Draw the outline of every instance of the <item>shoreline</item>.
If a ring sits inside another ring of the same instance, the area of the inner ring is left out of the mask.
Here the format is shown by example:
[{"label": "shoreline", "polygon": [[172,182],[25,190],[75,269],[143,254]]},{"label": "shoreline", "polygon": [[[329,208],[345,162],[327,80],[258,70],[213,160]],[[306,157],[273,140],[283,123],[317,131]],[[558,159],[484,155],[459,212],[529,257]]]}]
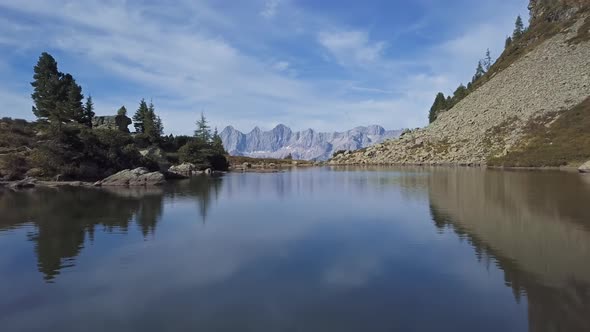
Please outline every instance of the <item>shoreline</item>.
[{"label": "shoreline", "polygon": [[[315,165],[310,165],[293,166],[270,168],[231,168],[225,172],[215,172],[215,175],[234,173],[259,173],[263,174],[272,173],[279,173],[299,168],[329,167],[342,168],[350,167],[367,168],[371,167],[392,168],[410,168],[414,167],[433,168],[479,168],[487,170],[514,171],[540,172],[547,171],[560,171],[569,173],[588,174],[579,171],[578,168],[572,166],[550,167],[510,167],[479,165],[441,164],[389,164],[385,165],[381,164],[329,164]],[[95,181],[56,181],[32,179],[19,179],[21,180],[4,181],[0,181],[0,189],[16,190],[40,188],[59,188],[63,187],[80,188],[100,188],[103,186],[97,186]],[[202,174],[189,177],[174,179],[167,179],[167,183],[175,181],[187,180],[194,177],[205,176]],[[144,186],[125,186],[128,187],[146,187]]]},{"label": "shoreline", "polygon": [[448,168],[480,168],[494,170],[509,170],[532,171],[553,171],[576,172],[583,173],[579,171],[578,167],[574,166],[552,166],[530,167],[506,166],[492,166],[483,164],[471,163],[396,163],[380,164],[376,163],[354,164],[341,164],[337,163],[331,164],[328,162],[325,166],[338,167],[428,167],[435,168],[439,167]]}]

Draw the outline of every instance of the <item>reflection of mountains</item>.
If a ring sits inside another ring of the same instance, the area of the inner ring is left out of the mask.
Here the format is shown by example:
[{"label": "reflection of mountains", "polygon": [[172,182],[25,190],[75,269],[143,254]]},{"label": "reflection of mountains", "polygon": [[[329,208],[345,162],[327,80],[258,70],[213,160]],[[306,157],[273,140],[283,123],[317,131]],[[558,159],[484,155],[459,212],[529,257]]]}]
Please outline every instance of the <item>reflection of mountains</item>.
[{"label": "reflection of mountains", "polygon": [[531,331],[590,331],[590,231],[590,210],[587,205],[590,200],[590,186],[582,182],[576,174],[556,173],[535,173],[440,169],[433,171],[430,181],[430,198],[433,218],[438,228],[451,227],[460,237],[466,237],[473,246],[479,258],[484,254],[495,258],[499,267],[504,271],[507,285],[512,287],[518,300],[522,292],[527,295],[529,307],[529,322]]},{"label": "reflection of mountains", "polygon": [[86,241],[93,241],[96,230],[108,233],[128,233],[133,220],[145,238],[155,232],[156,225],[162,216],[164,197],[186,197],[197,198],[203,219],[211,202],[211,191],[218,192],[220,180],[200,179],[197,180],[185,181],[177,185],[163,188],[135,188],[81,189],[77,188],[49,189],[41,189],[23,192],[0,192],[0,210],[2,214],[0,221],[0,231],[15,228],[32,222],[36,230],[28,235],[30,241],[34,241],[39,271],[43,273],[46,280],[51,281],[57,276],[62,268],[74,265],[74,258],[79,255]]}]

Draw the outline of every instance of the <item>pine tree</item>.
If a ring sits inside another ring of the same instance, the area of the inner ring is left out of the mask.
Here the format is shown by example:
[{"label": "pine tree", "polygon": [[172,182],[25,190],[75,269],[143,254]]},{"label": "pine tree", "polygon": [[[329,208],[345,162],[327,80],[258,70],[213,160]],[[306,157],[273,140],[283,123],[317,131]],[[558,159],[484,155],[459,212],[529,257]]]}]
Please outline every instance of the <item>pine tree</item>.
[{"label": "pine tree", "polygon": [[117,111],[117,115],[120,116],[127,116],[127,110],[125,106],[123,106]]},{"label": "pine tree", "polygon": [[492,62],[491,54],[489,48],[486,50],[486,54],[484,60],[484,64],[483,68],[484,68],[486,72],[489,71],[493,63]]},{"label": "pine tree", "polygon": [[519,39],[524,33],[525,29],[524,28],[524,24],[522,19],[520,15],[516,18],[515,27],[513,34],[513,38],[512,36],[513,41],[515,41]]},{"label": "pine tree", "polygon": [[481,60],[480,60],[476,69],[476,72],[472,79],[472,83],[474,83],[479,80],[479,79],[485,75],[484,65],[483,65]]},{"label": "pine tree", "polygon": [[86,100],[86,102],[84,106],[84,113],[83,124],[84,124],[89,127],[92,127],[92,119],[93,119],[95,115],[94,110],[94,105],[92,99],[93,98],[89,95]]},{"label": "pine tree", "polygon": [[161,116],[156,116],[155,123],[155,131],[158,135],[159,136],[163,135],[164,131],[164,129],[162,121],[160,117]]},{"label": "pine tree", "polygon": [[434,102],[429,112],[429,123],[430,123],[434,122],[440,113],[441,111],[446,110],[447,106],[447,100],[442,92],[439,92],[436,97]]},{"label": "pine tree", "polygon": [[139,108],[133,116],[134,128],[135,126],[136,133],[145,133],[145,127],[144,122],[146,118],[146,116],[149,111],[149,108],[144,98],[140,102]]},{"label": "pine tree", "polygon": [[82,87],[76,83],[76,81],[71,74],[65,74],[62,78],[62,91],[65,95],[64,94],[63,100],[65,108],[66,121],[74,121],[80,123],[85,124],[85,113],[83,101],[84,97],[82,93]]},{"label": "pine tree", "polygon": [[467,88],[462,84],[460,84],[460,85],[455,91],[453,95],[453,102],[454,106],[456,104],[468,95],[469,92]]},{"label": "pine tree", "polygon": [[217,127],[215,127],[212,137],[212,146],[215,152],[219,154],[225,155],[226,153],[221,137],[218,133]]},{"label": "pine tree", "polygon": [[505,49],[509,48],[511,46],[512,42],[512,39],[509,35],[506,39],[505,44]]},{"label": "pine tree", "polygon": [[197,128],[194,135],[197,139],[203,142],[209,142],[211,139],[210,127],[208,125],[205,117],[203,113],[201,113],[201,119],[197,121],[196,126],[197,124]]},{"label": "pine tree", "polygon": [[144,132],[151,142],[155,143],[159,141],[163,132],[163,126],[160,117],[156,115],[154,103],[151,101],[147,108],[147,112],[145,112],[143,120]]},{"label": "pine tree", "polygon": [[61,122],[63,120],[56,111],[60,96],[61,85],[60,83],[61,73],[59,73],[56,60],[49,54],[43,51],[34,69],[34,81],[30,83],[34,89],[34,91],[31,96],[35,105],[32,108],[33,113],[41,120],[57,121]]}]

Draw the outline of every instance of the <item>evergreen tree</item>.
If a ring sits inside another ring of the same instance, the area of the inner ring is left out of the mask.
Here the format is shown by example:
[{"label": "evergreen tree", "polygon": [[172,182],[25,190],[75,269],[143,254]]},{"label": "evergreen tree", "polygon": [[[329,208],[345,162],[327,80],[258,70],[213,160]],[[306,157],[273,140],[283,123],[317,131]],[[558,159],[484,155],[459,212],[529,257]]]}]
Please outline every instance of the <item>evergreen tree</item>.
[{"label": "evergreen tree", "polygon": [[164,134],[163,133],[164,128],[160,117],[156,114],[155,110],[155,106],[151,100],[148,106],[148,121],[149,121],[154,124],[153,125],[153,131],[151,136],[155,138],[155,137],[159,137]]},{"label": "evergreen tree", "polygon": [[64,111],[66,116],[66,121],[74,121],[80,123],[85,124],[85,113],[83,101],[84,97],[82,93],[82,88],[76,82],[76,81],[71,74],[65,74],[62,78],[61,84],[63,89],[61,90],[64,95],[62,98],[65,107]]},{"label": "evergreen tree", "polygon": [[512,36],[513,41],[515,41],[519,39],[524,33],[525,29],[524,28],[524,24],[522,19],[520,15],[516,18],[515,27],[513,34],[513,38]]},{"label": "evergreen tree", "polygon": [[92,127],[92,119],[93,119],[95,115],[94,110],[94,105],[91,96],[88,96],[84,107],[84,115],[83,122],[86,126],[91,127]]},{"label": "evergreen tree", "polygon": [[492,62],[491,54],[489,48],[486,50],[486,54],[484,60],[483,68],[486,72],[489,71],[493,63]]},{"label": "evergreen tree", "polygon": [[460,84],[460,85],[455,91],[453,95],[453,105],[455,105],[460,101],[467,96],[469,92],[467,88],[462,84]]},{"label": "evergreen tree", "polygon": [[197,121],[196,126],[197,124],[197,128],[194,135],[197,139],[203,142],[209,142],[211,139],[210,127],[208,125],[205,117],[203,113],[201,113],[201,119]]},{"label": "evergreen tree", "polygon": [[482,63],[482,61],[480,60],[476,69],[476,72],[472,79],[472,83],[474,83],[482,77],[483,77],[485,73],[484,66]]},{"label": "evergreen tree", "polygon": [[452,98],[451,96],[447,96],[445,103],[446,107],[449,108],[452,106]]},{"label": "evergreen tree", "polygon": [[156,116],[155,123],[155,130],[158,135],[159,136],[163,135],[164,131],[164,129],[162,121],[160,117],[161,116]]},{"label": "evergreen tree", "polygon": [[117,115],[120,116],[127,116],[127,110],[125,106],[123,106],[117,111]]},{"label": "evergreen tree", "polygon": [[217,127],[215,127],[212,137],[212,145],[213,149],[216,153],[225,155],[226,153],[222,140],[219,134],[218,133]]},{"label": "evergreen tree", "polygon": [[505,49],[509,48],[511,46],[512,42],[512,39],[509,35],[506,39],[505,44]]},{"label": "evergreen tree", "polygon": [[61,73],[59,73],[56,60],[49,54],[43,51],[34,69],[34,81],[30,83],[34,89],[34,91],[31,96],[35,105],[33,106],[32,111],[38,119],[43,120],[56,121],[61,122],[62,118],[56,111],[60,96],[61,85],[60,83]]},{"label": "evergreen tree", "polygon": [[144,98],[140,102],[139,108],[133,116],[134,128],[135,126],[136,133],[145,133],[145,126],[144,122],[149,111],[149,108]]},{"label": "evergreen tree", "polygon": [[143,114],[144,114],[142,121],[143,128],[143,132],[147,137],[151,143],[155,143],[159,141],[161,136],[163,132],[163,128],[161,120],[155,113],[155,106],[151,101],[146,110]]},{"label": "evergreen tree", "polygon": [[442,92],[439,92],[436,96],[435,100],[429,112],[429,123],[431,123],[435,121],[441,111],[446,110],[447,106],[447,100]]}]

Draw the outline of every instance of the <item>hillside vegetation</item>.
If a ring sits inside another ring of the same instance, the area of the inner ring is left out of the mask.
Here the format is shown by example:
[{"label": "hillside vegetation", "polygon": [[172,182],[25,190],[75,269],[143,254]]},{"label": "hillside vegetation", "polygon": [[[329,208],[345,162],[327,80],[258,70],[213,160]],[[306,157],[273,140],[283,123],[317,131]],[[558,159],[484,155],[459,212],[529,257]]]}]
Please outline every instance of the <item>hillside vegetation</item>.
[{"label": "hillside vegetation", "polygon": [[482,75],[476,75],[470,86],[466,88],[458,102],[452,102],[450,109],[446,110],[448,98],[438,95],[431,111],[431,124],[425,128],[407,132],[399,140],[391,140],[362,151],[339,155],[331,160],[331,164],[442,164],[516,166],[551,166],[576,165],[590,158],[588,148],[589,124],[588,100],[590,93],[590,9],[588,1],[562,0],[548,1],[531,1],[531,26],[521,31],[517,20],[514,37],[508,39],[505,51]]},{"label": "hillside vegetation", "polygon": [[[69,180],[94,180],[101,179],[124,169],[143,167],[153,170],[167,170],[171,162],[190,162],[200,169],[225,170],[229,167],[221,140],[216,130],[212,133],[204,116],[198,121],[194,136],[163,136],[163,125],[153,103],[141,100],[132,120],[127,117],[127,111],[124,106],[119,109],[116,116],[96,117],[91,95],[84,99],[81,88],[71,74],[60,72],[56,61],[50,54],[43,52],[34,68],[32,101],[34,105],[32,110],[37,119],[34,123],[19,119],[0,118],[0,181],[21,179],[27,176],[44,179]],[[135,133],[130,133],[128,126],[133,123]]]}]

